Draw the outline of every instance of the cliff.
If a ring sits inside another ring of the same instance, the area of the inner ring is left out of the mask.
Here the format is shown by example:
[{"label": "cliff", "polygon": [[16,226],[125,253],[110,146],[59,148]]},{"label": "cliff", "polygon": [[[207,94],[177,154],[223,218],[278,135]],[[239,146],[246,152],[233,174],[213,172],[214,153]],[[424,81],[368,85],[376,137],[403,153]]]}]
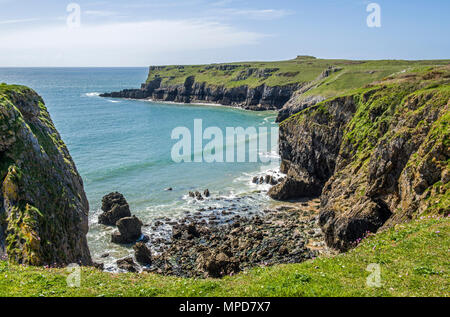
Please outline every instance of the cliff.
[{"label": "cliff", "polygon": [[320,224],[326,236],[327,244],[343,251],[352,247],[368,233],[425,215],[439,214],[448,215],[450,210],[449,142],[450,66],[442,66],[420,68],[394,75],[364,87],[321,102],[302,110],[280,124],[280,151],[282,159],[281,170],[289,175],[284,182],[272,188],[268,194],[274,198],[281,200],[312,196],[321,196]]},{"label": "cliff", "polygon": [[299,56],[292,60],[272,62],[252,62],[204,65],[190,65],[150,66],[147,81],[138,89],[127,89],[117,92],[103,93],[101,97],[144,99],[185,103],[213,103],[237,107],[252,110],[281,110],[277,121],[279,122],[300,111],[325,99],[383,78],[393,73],[415,65],[434,65],[439,61],[358,61],[318,59],[307,56]]},{"label": "cliff", "polygon": [[87,265],[92,264],[86,238],[88,227],[88,205],[81,178],[64,143],[54,126],[42,99],[34,91],[25,87],[0,84],[0,172],[1,180],[0,203],[0,258],[7,258],[13,263],[35,265],[61,265],[72,263]]},{"label": "cliff", "polygon": [[195,77],[188,77],[183,84],[177,85],[173,85],[165,87],[161,86],[161,79],[157,78],[143,85],[141,89],[129,89],[118,92],[100,94],[104,97],[142,99],[148,99],[168,102],[189,103],[214,103],[218,104],[244,108],[250,110],[273,110],[280,109],[290,98],[293,93],[297,88],[295,84],[284,86],[279,86],[271,87],[263,85],[253,88],[246,86],[227,88],[223,86],[212,86],[208,85],[204,82],[200,83],[195,81]]}]

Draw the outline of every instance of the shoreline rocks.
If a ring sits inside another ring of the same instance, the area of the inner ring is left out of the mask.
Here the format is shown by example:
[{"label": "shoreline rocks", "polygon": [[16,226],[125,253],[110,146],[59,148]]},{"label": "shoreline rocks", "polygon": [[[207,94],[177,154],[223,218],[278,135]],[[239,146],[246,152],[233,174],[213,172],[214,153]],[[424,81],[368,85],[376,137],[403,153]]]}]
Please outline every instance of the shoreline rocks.
[{"label": "shoreline rocks", "polygon": [[187,277],[207,277],[216,278],[237,273],[254,267],[286,263],[298,263],[317,256],[322,252],[327,252],[321,231],[318,225],[318,200],[299,204],[293,204],[272,210],[266,210],[264,215],[247,218],[235,216],[231,222],[225,224],[207,223],[189,218],[189,222],[182,218],[173,228],[172,238],[164,241],[159,240],[161,252],[152,256],[152,265],[146,271],[167,275],[173,275]]}]

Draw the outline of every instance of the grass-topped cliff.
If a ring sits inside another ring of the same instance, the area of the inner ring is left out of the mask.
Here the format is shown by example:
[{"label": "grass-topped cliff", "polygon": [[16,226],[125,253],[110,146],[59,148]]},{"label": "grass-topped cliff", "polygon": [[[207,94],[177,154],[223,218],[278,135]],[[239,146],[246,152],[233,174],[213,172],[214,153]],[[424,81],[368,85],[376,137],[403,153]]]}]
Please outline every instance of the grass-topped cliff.
[{"label": "grass-topped cliff", "polygon": [[[114,274],[103,272],[93,268],[82,268],[79,288],[68,287],[66,282],[69,272],[64,269],[59,269],[19,266],[0,262],[0,296],[81,296],[104,297],[130,296],[137,297],[170,296],[301,296],[426,296],[448,296],[449,284],[449,271],[448,252],[450,241],[449,219],[427,218],[393,228],[363,241],[360,246],[345,254],[329,258],[319,258],[302,263],[256,268],[232,277],[226,277],[221,280],[166,277],[149,273],[128,273]],[[370,264],[380,264],[380,287],[370,287],[366,283],[371,272],[366,270]]]},{"label": "grass-topped cliff", "polygon": [[390,75],[401,72],[408,72],[413,69],[440,66],[450,64],[450,60],[416,61],[389,60],[371,61],[361,61],[322,59],[306,56],[300,56],[292,60],[269,62],[248,62],[202,65],[150,66],[147,80],[140,89],[126,89],[122,91],[102,94],[103,97],[111,97],[145,99],[191,103],[215,103],[245,108],[251,110],[277,110],[285,107],[281,120],[294,113],[306,106],[382,79]]},{"label": "grass-topped cliff", "polygon": [[[442,64],[449,64],[450,60],[420,61],[387,60],[369,61],[359,61],[332,59],[319,59],[307,56],[300,56],[292,60],[268,62],[246,62],[204,65],[192,65],[152,66],[149,70],[148,83],[158,78],[162,79],[162,87],[184,84],[188,77],[194,76],[196,82],[203,83],[213,86],[223,86],[230,88],[241,86],[247,86],[253,88],[264,84],[268,86],[283,86],[293,84],[303,84],[311,82],[323,76],[322,87],[318,91],[327,97],[333,95],[337,92],[341,93],[345,90],[358,87],[383,78],[394,73],[420,66],[430,66]],[[327,69],[331,69],[330,74],[323,74]]]},{"label": "grass-topped cliff", "polygon": [[321,211],[320,220],[328,245],[346,251],[368,231],[375,232],[381,227],[395,225],[424,215],[435,214],[448,215],[450,210],[450,130],[449,126],[450,86],[450,66],[437,67],[422,67],[389,76],[381,80],[315,104],[290,117],[280,124],[280,149],[283,162],[282,169],[289,175],[285,181],[271,189],[269,193],[274,199],[287,199],[315,195],[321,197]]}]

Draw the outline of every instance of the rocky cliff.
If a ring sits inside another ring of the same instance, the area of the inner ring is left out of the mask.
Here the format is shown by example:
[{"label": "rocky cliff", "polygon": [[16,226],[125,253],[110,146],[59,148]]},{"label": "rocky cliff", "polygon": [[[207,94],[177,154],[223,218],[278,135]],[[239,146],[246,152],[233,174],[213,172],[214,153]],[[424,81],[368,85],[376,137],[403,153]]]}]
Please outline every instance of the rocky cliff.
[{"label": "rocky cliff", "polygon": [[450,210],[450,172],[449,167],[450,145],[449,113],[450,97],[450,66],[444,66],[417,70],[388,77],[383,80],[356,90],[307,107],[280,124],[280,151],[282,159],[282,171],[288,175],[285,181],[273,187],[269,193],[273,198],[281,200],[320,195],[321,201],[320,224],[325,234],[328,245],[344,251],[352,247],[368,232],[375,232],[380,229],[424,215],[438,213],[448,215]]},{"label": "rocky cliff", "polygon": [[361,61],[317,59],[309,56],[299,56],[292,60],[272,62],[253,62],[203,65],[150,66],[147,81],[138,89],[127,89],[117,92],[103,93],[102,97],[141,99],[187,103],[213,103],[244,108],[251,110],[281,110],[277,121],[279,122],[300,111],[325,99],[383,78],[391,74],[413,66],[435,65],[439,63],[448,64],[449,61]]},{"label": "rocky cliff", "polygon": [[242,86],[228,88],[224,86],[209,85],[205,82],[196,82],[195,76],[187,77],[183,84],[166,86],[161,85],[162,82],[161,78],[156,78],[149,82],[142,85],[141,89],[127,89],[119,92],[105,93],[100,95],[103,97],[145,99],[184,103],[214,103],[218,104],[244,108],[250,110],[276,110],[282,108],[292,95],[294,91],[298,89],[298,84],[294,84],[283,86],[277,86],[271,87],[264,84],[256,87]]},{"label": "rocky cliff", "polygon": [[1,178],[0,205],[0,256],[14,263],[34,265],[61,265],[72,263],[87,265],[92,264],[86,238],[88,227],[88,212],[89,208],[82,182],[70,155],[53,124],[42,99],[34,91],[25,87],[0,84],[0,174]]}]

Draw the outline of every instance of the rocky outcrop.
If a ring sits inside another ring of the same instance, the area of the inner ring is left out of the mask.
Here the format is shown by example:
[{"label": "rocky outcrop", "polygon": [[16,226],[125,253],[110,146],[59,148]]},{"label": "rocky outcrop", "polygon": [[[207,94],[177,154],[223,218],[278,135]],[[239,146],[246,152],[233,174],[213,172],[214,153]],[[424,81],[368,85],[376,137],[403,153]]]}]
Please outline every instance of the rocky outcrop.
[{"label": "rocky outcrop", "polygon": [[321,196],[320,224],[325,234],[328,245],[343,251],[352,247],[366,234],[426,214],[439,213],[448,215],[450,209],[448,197],[449,189],[449,130],[450,68],[446,66],[421,73],[401,74],[388,78],[382,82],[367,86],[345,96],[330,99],[310,107],[284,121],[280,126],[280,151],[282,159],[281,169],[287,174],[286,180],[272,188],[269,193],[275,199],[290,199],[314,195]]},{"label": "rocky outcrop", "polygon": [[135,257],[137,262],[143,265],[147,266],[152,264],[152,258],[150,249],[142,242],[137,242],[133,247],[134,252],[135,250]]},{"label": "rocky outcrop", "polygon": [[1,178],[0,205],[0,257],[7,257],[12,263],[35,265],[63,265],[71,263],[78,263],[84,265],[92,265],[86,238],[88,230],[88,215],[89,207],[83,187],[83,183],[68,150],[54,126],[42,99],[34,91],[25,87],[0,84],[0,174]]},{"label": "rocky outcrop", "polygon": [[116,224],[120,232],[116,232],[112,235],[111,240],[113,243],[122,244],[127,244],[135,242],[142,237],[142,233],[141,229],[143,225],[142,222],[135,216],[130,217],[125,217],[118,220]]},{"label": "rocky outcrop", "polygon": [[128,204],[126,200],[123,195],[117,192],[113,192],[103,197],[102,201],[102,205],[101,210],[102,208],[103,213],[99,215],[98,220],[100,224],[115,226],[116,222],[122,218],[131,217],[131,212]]},{"label": "rocky outcrop", "polygon": [[202,82],[196,82],[194,75],[186,78],[184,84],[168,86],[163,86],[161,78],[156,78],[142,85],[141,89],[128,89],[118,92],[106,93],[99,95],[103,97],[145,99],[185,103],[213,103],[235,107],[239,107],[250,110],[276,110],[282,108],[299,86],[296,84],[282,86],[269,86],[264,84],[257,87],[241,86],[228,88],[224,86],[216,86]]}]

